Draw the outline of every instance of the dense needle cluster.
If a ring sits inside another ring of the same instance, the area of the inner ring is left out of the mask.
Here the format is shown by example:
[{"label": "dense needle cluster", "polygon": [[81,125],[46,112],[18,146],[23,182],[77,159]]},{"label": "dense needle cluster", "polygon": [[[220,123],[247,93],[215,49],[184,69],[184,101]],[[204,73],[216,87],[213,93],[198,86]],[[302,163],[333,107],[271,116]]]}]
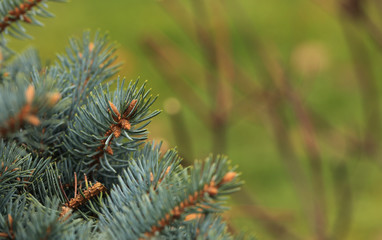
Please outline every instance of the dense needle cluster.
[{"label": "dense needle cluster", "polygon": [[16,6],[13,9],[9,10],[6,16],[2,18],[2,20],[0,23],[0,32],[2,32],[14,22],[21,20],[27,23],[32,23],[32,21],[27,15],[28,11],[29,11],[39,3],[43,0],[29,0]]},{"label": "dense needle cluster", "polygon": [[105,35],[84,33],[82,39],[72,39],[64,54],[58,55],[58,59],[51,66],[43,66],[35,49],[30,49],[17,54],[7,47],[8,35],[21,38],[27,36],[19,21],[29,24],[39,24],[36,18],[52,16],[45,9],[48,0],[5,0],[0,2],[0,49],[1,53],[0,98],[0,239],[234,239],[220,215],[225,209],[222,201],[226,195],[238,190],[241,183],[235,168],[231,167],[227,158],[223,156],[210,156],[203,161],[196,161],[192,167],[184,168],[175,148],[161,153],[161,144],[148,140],[147,125],[160,111],[151,109],[156,99],[146,87],[146,82],[142,84],[137,81],[128,82],[115,76],[119,68],[115,61],[115,49]]},{"label": "dense needle cluster", "polygon": [[[129,106],[122,115],[122,117],[117,108],[113,103],[109,101],[109,104],[113,112],[113,118],[116,123],[114,123],[111,125],[109,130],[105,133],[105,137],[111,136],[112,133],[111,142],[114,137],[119,138],[123,129],[126,130],[130,130],[131,126],[130,121],[129,123],[129,118],[138,100],[134,99],[129,105]],[[101,153],[102,156],[102,149],[105,148],[106,144],[106,140],[102,140],[102,144],[98,149]],[[107,145],[105,152],[111,155],[113,155],[113,151],[111,147]],[[99,158],[99,154],[94,157]]]}]

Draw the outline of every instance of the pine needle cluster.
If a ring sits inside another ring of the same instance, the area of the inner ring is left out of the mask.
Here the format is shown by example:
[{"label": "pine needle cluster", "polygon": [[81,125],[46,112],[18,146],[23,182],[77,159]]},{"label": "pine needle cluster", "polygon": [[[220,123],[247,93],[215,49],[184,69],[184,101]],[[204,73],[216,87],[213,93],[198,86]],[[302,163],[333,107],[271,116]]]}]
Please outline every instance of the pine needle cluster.
[{"label": "pine needle cluster", "polygon": [[65,53],[59,55],[53,64],[45,67],[34,48],[17,54],[7,46],[10,37],[27,38],[23,24],[41,25],[39,18],[53,16],[45,9],[50,0],[1,0],[0,5],[0,149],[0,239],[231,239],[235,238],[229,231],[221,216],[224,209],[224,198],[238,189],[241,184],[236,171],[225,156],[210,156],[203,161],[196,161],[193,166],[184,168],[175,148],[161,153],[161,143],[148,142],[148,126],[152,118],[161,112],[151,108],[156,99],[146,87],[146,82],[142,84],[137,81],[130,82],[114,77],[118,71],[118,66],[115,62],[115,45],[109,42],[107,36],[97,33],[93,36],[86,31],[81,39],[71,39]]}]

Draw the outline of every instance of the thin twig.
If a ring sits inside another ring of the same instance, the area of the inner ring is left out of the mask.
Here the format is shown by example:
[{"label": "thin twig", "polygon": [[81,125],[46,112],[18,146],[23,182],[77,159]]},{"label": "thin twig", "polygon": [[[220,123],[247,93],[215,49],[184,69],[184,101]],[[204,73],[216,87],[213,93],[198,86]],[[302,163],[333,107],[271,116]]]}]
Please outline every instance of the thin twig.
[{"label": "thin twig", "polygon": [[287,100],[291,105],[295,113],[295,115],[301,127],[303,143],[309,158],[310,168],[310,172],[312,177],[313,189],[314,218],[315,222],[314,226],[315,228],[317,239],[327,239],[326,234],[327,222],[325,188],[324,186],[322,161],[316,140],[314,127],[310,116],[303,103],[301,98],[298,94],[292,87],[281,65],[276,60],[269,59],[268,64],[269,71],[272,71],[274,80],[281,87],[281,91],[285,94]]},{"label": "thin twig", "polygon": [[59,176],[58,176],[60,188],[61,191],[66,200],[67,203],[69,203],[69,199],[66,194],[61,181],[61,177]]},{"label": "thin twig", "polygon": [[348,26],[343,23],[343,29],[345,37],[348,43],[349,48],[354,64],[354,70],[356,75],[356,79],[360,90],[363,109],[366,123],[365,125],[364,148],[366,154],[371,155],[375,153],[376,147],[376,142],[379,138],[379,134],[381,130],[381,119],[378,87],[372,72],[370,58],[368,55],[364,45],[359,37],[350,30],[350,26]]},{"label": "thin twig", "polygon": [[169,83],[168,86],[172,88],[177,92],[183,93],[179,95],[187,104],[198,116],[205,124],[209,125],[210,119],[208,114],[205,108],[205,104],[194,90],[187,85],[180,77],[179,79],[179,74],[176,73],[177,67],[174,63],[180,63],[184,58],[176,49],[169,44],[159,43],[151,38],[147,38],[143,40],[142,44],[148,49],[151,56],[151,59],[156,66],[160,71],[164,78]]},{"label": "thin twig", "polygon": [[333,177],[335,180],[335,191],[337,194],[337,212],[331,235],[331,239],[347,239],[349,232],[352,220],[352,209],[353,203],[352,198],[353,200],[352,189],[351,191],[348,169],[346,162],[342,161],[333,170]]},{"label": "thin twig", "polygon": [[287,227],[280,223],[263,208],[259,206],[251,195],[247,191],[243,191],[243,188],[241,191],[232,195],[232,196],[236,203],[240,204],[239,206],[246,215],[250,215],[254,218],[258,219],[260,224],[272,235],[277,239],[282,240],[282,239],[289,240],[299,240],[303,239],[293,232]]}]

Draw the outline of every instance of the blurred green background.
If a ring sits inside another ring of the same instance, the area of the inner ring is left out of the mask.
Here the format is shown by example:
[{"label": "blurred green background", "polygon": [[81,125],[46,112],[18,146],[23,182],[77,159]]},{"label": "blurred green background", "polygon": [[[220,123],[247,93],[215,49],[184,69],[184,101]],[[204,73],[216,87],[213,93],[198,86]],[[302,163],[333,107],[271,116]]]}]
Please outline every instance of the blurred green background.
[{"label": "blurred green background", "polygon": [[39,49],[42,58],[47,62],[55,60],[55,54],[64,51],[69,36],[81,36],[84,30],[108,32],[111,40],[118,42],[118,60],[123,62],[120,74],[128,79],[147,79],[154,93],[160,96],[155,106],[165,111],[150,124],[151,138],[164,141],[165,148],[177,146],[187,162],[207,156],[211,152],[227,154],[238,167],[246,183],[242,192],[235,195],[230,203],[231,209],[225,216],[231,224],[231,231],[251,231],[260,239],[382,239],[382,191],[380,110],[382,47],[382,7],[379,1],[359,1],[355,0],[331,1],[295,0],[291,1],[275,0],[260,1],[252,0],[188,0],[137,1],[119,0],[104,1],[94,0],[77,0],[67,4],[51,3],[48,8],[57,16],[50,20],[43,19],[45,28],[27,27],[28,33],[34,37],[31,41],[12,40],[11,47],[21,49],[31,45]]}]

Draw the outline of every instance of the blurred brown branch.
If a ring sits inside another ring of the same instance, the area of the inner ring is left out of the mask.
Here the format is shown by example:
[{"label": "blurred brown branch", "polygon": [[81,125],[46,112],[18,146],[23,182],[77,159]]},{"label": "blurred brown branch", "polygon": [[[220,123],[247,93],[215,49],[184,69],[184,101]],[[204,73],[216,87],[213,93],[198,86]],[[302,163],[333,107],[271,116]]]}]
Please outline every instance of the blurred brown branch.
[{"label": "blurred brown branch", "polygon": [[294,240],[302,240],[302,238],[297,235],[287,227],[282,224],[273,216],[265,209],[259,206],[254,199],[247,191],[241,191],[233,195],[234,198],[241,208],[244,213],[252,216],[257,219],[262,226],[273,236],[277,239]]},{"label": "blurred brown branch", "polygon": [[[298,94],[292,87],[289,80],[279,62],[274,59],[267,59],[263,58],[268,68],[269,74],[273,79],[276,89],[279,84],[281,96],[285,96],[285,100],[289,102],[294,112],[301,129],[303,143],[307,153],[310,164],[310,175],[312,176],[313,190],[313,199],[314,225],[316,232],[317,239],[322,240],[327,239],[326,234],[327,222],[325,189],[323,179],[323,171],[322,162],[316,139],[315,132],[311,119],[302,102],[301,98]],[[271,56],[275,54],[270,54],[267,56]]]},{"label": "blurred brown branch", "polygon": [[[200,48],[206,66],[200,69],[198,65],[191,59],[166,40],[162,39],[145,38],[142,43],[153,62],[176,92],[181,93],[179,96],[198,116],[211,130],[215,153],[223,153],[227,151],[227,138],[226,134],[232,113],[241,102],[234,105],[233,94],[234,85],[239,91],[239,95],[244,92],[247,95],[255,90],[256,92],[260,91],[249,77],[234,63],[232,55],[230,51],[229,31],[225,25],[225,20],[223,16],[218,14],[214,15],[214,24],[220,26],[215,28],[220,30],[213,32],[207,28],[207,14],[204,3],[199,3],[193,2],[193,10],[192,19],[188,19],[194,24],[196,34],[190,33],[190,25],[185,19],[190,17],[184,17],[173,10],[183,8],[178,1],[164,1],[162,4],[178,22],[182,25],[189,36],[196,36],[194,39]],[[246,202],[252,206],[252,211],[243,211],[255,218],[260,218],[270,232],[281,239],[300,239],[287,231],[286,227],[283,226],[271,217],[258,205],[248,198]],[[202,100],[196,92],[186,84],[184,80],[178,76],[188,77],[195,85],[195,79],[203,78],[208,89],[204,93],[210,100],[213,105],[210,106]],[[216,2],[213,8],[219,8]],[[242,193],[249,196],[244,189]],[[176,121],[177,126],[180,121]],[[234,80],[239,82],[235,84]]]},{"label": "blurred brown branch", "polygon": [[[335,157],[325,155],[321,148],[325,144],[338,144],[327,138],[334,136],[347,146],[345,158],[356,152],[369,153],[373,152],[379,139],[380,127],[379,95],[369,62],[361,62],[361,59],[369,59],[360,36],[350,30],[347,37],[354,59],[358,82],[362,96],[363,106],[366,123],[364,133],[364,139],[360,139],[353,129],[349,131],[340,131],[336,125],[331,124],[330,117],[320,114],[310,106],[304,97],[306,93],[299,90],[295,85],[293,74],[284,67],[284,61],[279,60],[277,48],[270,48],[268,44],[264,44],[252,28],[247,26],[251,21],[239,4],[217,1],[191,1],[187,4],[178,1],[164,0],[161,4],[180,26],[196,47],[201,59],[193,59],[180,44],[165,37],[157,38],[145,38],[142,43],[154,65],[181,99],[211,131],[214,153],[223,153],[227,151],[227,133],[230,127],[242,117],[257,112],[264,125],[272,130],[281,161],[289,174],[305,217],[310,221],[302,221],[310,226],[314,240],[344,239],[349,233],[353,208],[351,201],[352,193],[350,185],[347,162],[336,163],[328,160]],[[264,226],[268,233],[278,239],[302,239],[292,232],[255,201],[245,189],[234,201],[239,202],[246,200],[241,206],[246,214]],[[255,74],[251,74],[237,62],[232,42],[233,34],[228,20],[231,16],[229,12],[241,16],[234,19],[236,34],[240,36],[251,58]],[[349,0],[340,6],[354,19],[359,19],[364,13],[359,1]],[[332,227],[329,221],[330,212],[326,202],[330,199],[329,192],[333,189],[338,200],[336,207],[336,219]],[[381,31],[371,18],[364,18],[366,26],[376,43],[381,42]],[[298,140],[302,147],[302,154],[293,143],[293,130],[296,125],[300,134]],[[325,184],[325,167],[334,172],[332,186]],[[173,121],[174,129],[179,124],[185,129],[187,124],[184,119]],[[183,140],[191,145],[189,135]],[[339,204],[346,199],[350,200],[345,204]]]},{"label": "blurred brown branch", "polygon": [[336,201],[337,205],[337,209],[336,218],[333,227],[331,235],[331,239],[346,239],[349,234],[350,229],[352,220],[352,213],[351,209],[353,208],[353,196],[352,191],[350,185],[350,179],[348,167],[345,161],[342,161],[337,164],[332,171],[333,177],[335,180],[335,191],[338,192]]}]

